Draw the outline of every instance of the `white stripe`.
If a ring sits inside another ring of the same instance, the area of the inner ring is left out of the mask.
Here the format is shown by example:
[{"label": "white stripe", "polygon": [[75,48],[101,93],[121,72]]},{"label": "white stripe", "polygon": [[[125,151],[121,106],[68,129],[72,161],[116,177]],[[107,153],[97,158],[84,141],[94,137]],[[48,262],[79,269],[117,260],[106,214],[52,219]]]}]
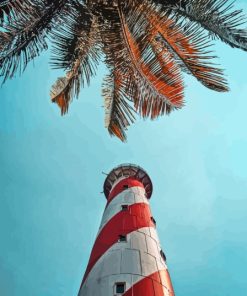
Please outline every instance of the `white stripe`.
[{"label": "white stripe", "polygon": [[111,188],[111,192],[113,190],[115,186],[123,180],[126,179],[130,178],[126,176],[121,176],[123,177],[119,177],[113,184]]},{"label": "white stripe", "polygon": [[102,219],[98,234],[107,223],[110,220],[118,213],[122,210],[122,205],[132,205],[136,203],[144,203],[149,205],[149,201],[148,200],[145,196],[145,191],[143,188],[139,187],[132,187],[130,188],[125,190],[120,193],[116,196],[114,198],[108,205],[105,210]]},{"label": "white stripe", "polygon": [[119,282],[126,282],[126,290],[145,277],[150,275],[160,270],[168,269],[160,254],[160,246],[155,229],[151,231],[149,227],[144,227],[127,235],[127,242],[116,243],[98,260],[89,274],[78,296],[112,296],[113,294],[114,283]]}]

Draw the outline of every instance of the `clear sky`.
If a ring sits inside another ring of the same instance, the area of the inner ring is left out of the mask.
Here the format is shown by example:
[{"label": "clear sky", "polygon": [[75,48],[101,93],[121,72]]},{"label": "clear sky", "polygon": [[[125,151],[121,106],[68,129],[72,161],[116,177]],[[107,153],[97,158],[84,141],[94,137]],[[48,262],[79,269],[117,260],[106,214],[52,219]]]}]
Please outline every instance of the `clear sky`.
[{"label": "clear sky", "polygon": [[[186,78],[186,107],[154,122],[137,118],[137,122],[128,130],[128,142],[124,144],[117,139],[110,137],[104,127],[104,114],[101,92],[101,82],[106,70],[103,64],[89,87],[82,90],[79,100],[74,100],[67,116],[61,117],[57,106],[49,102],[49,89],[59,73],[50,69],[47,52],[30,65],[24,75],[6,83],[0,90],[0,296],[76,296],[80,285],[105,205],[105,199],[101,192],[105,176],[101,172],[108,172],[116,165],[127,162],[138,164],[148,171],[155,187],[151,203],[161,242],[166,254],[175,290],[177,296],[247,296],[247,168],[247,118],[246,114],[247,106],[247,54],[218,43],[216,49],[230,82],[231,92],[224,94],[215,93],[203,87],[193,78]],[[247,10],[246,2],[238,0],[237,4]]]}]

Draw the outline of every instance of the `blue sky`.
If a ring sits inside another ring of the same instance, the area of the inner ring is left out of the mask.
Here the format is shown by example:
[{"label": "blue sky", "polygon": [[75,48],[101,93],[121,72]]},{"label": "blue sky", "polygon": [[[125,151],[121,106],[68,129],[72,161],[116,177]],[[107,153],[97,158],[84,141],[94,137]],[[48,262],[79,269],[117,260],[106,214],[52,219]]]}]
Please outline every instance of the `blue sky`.
[{"label": "blue sky", "polygon": [[[51,70],[48,61],[49,53],[45,53],[32,64],[23,75],[7,82],[0,90],[1,107],[0,114],[0,296],[76,296],[99,224],[105,203],[102,188],[105,176],[101,172],[108,172],[116,165],[127,162],[138,164],[148,171],[153,182],[154,191],[151,203],[162,245],[167,257],[176,295],[205,296],[226,296],[231,295],[244,296],[247,292],[246,270],[247,262],[247,173],[246,166],[247,136],[246,130],[247,88],[246,70],[247,54],[218,43],[216,49],[230,82],[231,92],[224,94],[215,93],[203,87],[193,78],[186,77],[186,107],[156,121],[137,119],[137,123],[129,128],[127,144],[110,137],[104,127],[104,114],[101,87],[102,79],[107,70],[101,65],[89,88],[82,90],[79,100],[74,100],[68,115],[61,117],[58,108],[49,101],[49,89],[59,73]],[[236,1],[241,6],[247,8],[243,1]]]}]

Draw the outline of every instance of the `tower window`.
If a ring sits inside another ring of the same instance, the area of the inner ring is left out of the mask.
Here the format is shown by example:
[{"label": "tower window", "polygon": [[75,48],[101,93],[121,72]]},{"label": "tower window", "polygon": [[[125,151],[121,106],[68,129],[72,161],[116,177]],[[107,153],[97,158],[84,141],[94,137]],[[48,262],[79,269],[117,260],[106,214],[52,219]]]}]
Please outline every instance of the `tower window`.
[{"label": "tower window", "polygon": [[115,286],[115,292],[117,295],[122,294],[125,292],[125,283],[116,283]]},{"label": "tower window", "polygon": [[127,211],[128,209],[128,205],[122,205],[122,211]]},{"label": "tower window", "polygon": [[151,216],[151,220],[156,226],[156,220],[152,217]]},{"label": "tower window", "polygon": [[119,239],[118,242],[127,242],[127,236],[125,235],[119,235]]},{"label": "tower window", "polygon": [[161,250],[160,249],[160,254],[163,260],[166,261],[166,257],[163,251]]},{"label": "tower window", "polygon": [[123,189],[128,189],[129,187],[126,183],[124,186],[123,184]]}]

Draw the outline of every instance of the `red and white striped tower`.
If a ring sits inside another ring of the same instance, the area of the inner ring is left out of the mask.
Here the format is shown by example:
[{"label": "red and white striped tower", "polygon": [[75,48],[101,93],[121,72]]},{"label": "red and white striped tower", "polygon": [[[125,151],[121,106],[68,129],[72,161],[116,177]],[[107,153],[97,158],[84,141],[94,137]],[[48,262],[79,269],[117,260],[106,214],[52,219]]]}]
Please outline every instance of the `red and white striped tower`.
[{"label": "red and white striped tower", "polygon": [[172,286],[166,263],[166,258],[161,248],[157,234],[155,221],[151,213],[149,202],[152,192],[152,183],[147,173],[141,168],[137,166],[128,164],[114,168],[108,175],[104,184],[104,191],[107,201],[99,231],[97,236],[81,286],[78,296],[113,296],[117,295],[132,296],[174,296],[174,292]]}]

